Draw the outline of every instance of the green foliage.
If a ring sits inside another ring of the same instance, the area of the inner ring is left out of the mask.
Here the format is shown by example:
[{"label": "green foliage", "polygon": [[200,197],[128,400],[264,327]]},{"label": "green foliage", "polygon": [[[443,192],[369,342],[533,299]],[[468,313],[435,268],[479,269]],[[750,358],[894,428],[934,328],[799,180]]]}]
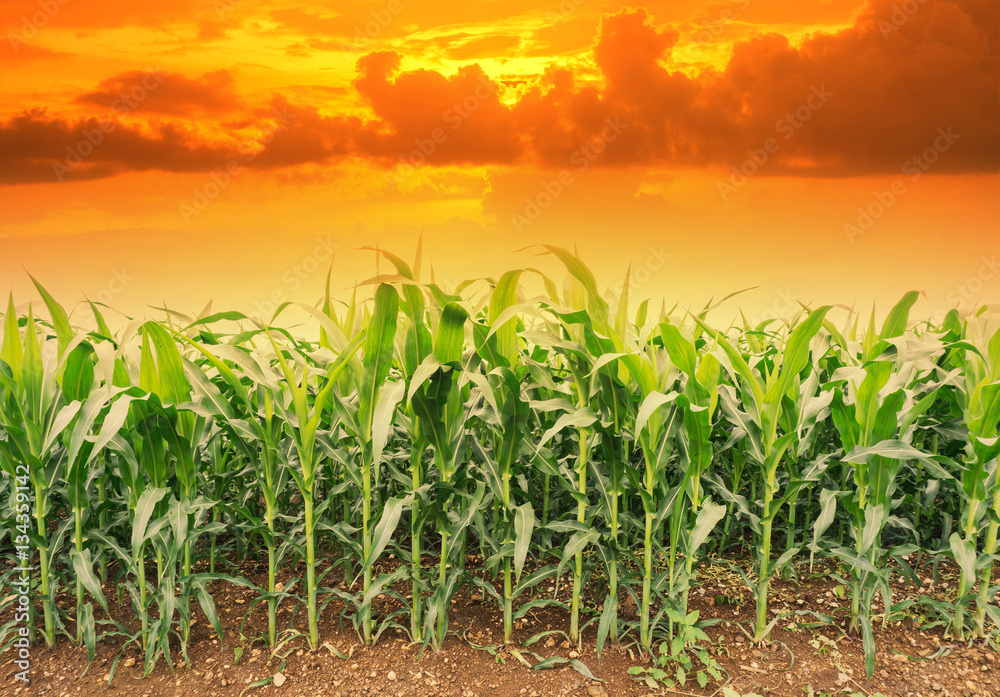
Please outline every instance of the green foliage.
[{"label": "green foliage", "polygon": [[[806,308],[785,322],[716,330],[704,309],[696,317],[642,301],[633,315],[627,275],[620,296],[601,292],[593,275],[573,252],[545,246],[567,274],[562,286],[531,268],[451,288],[420,281],[420,250],[412,265],[383,250],[372,250],[396,269],[356,288],[347,304],[326,296],[320,305],[298,307],[311,319],[303,326],[281,321],[286,304],[270,317],[253,319],[237,312],[179,313],[113,330],[92,303],[94,331],[81,326],[38,284],[45,318],[9,298],[0,325],[0,467],[3,553],[28,545],[40,570],[30,577],[40,638],[52,645],[63,634],[93,655],[102,639],[118,635],[144,652],[143,671],[185,657],[196,612],[223,635],[208,584],[221,580],[251,590],[248,612],[267,612],[266,644],[275,652],[298,637],[320,647],[320,620],[334,597],[342,601],[342,617],[370,644],[391,628],[437,650],[449,639],[452,599],[467,588],[502,612],[505,648],[483,648],[542,670],[561,663],[515,647],[519,620],[543,606],[566,614],[565,636],[576,642],[594,624],[599,654],[609,643],[632,642],[656,657],[652,667],[633,670],[638,679],[659,685],[719,682],[722,674],[705,645],[704,622],[688,609],[688,596],[707,564],[720,563],[742,575],[757,609],[750,637],[760,643],[783,617],[769,609],[771,576],[818,560],[833,570],[835,599],[851,599],[847,630],[861,638],[872,674],[878,625],[912,615],[947,625],[953,637],[990,637],[1000,624],[991,577],[1000,526],[1000,337],[993,314],[949,315],[940,326],[909,321],[918,296],[908,293],[879,326],[848,313],[841,329],[832,323],[841,308]],[[961,569],[957,596],[895,603],[889,573],[917,583],[914,557],[936,569],[944,559]],[[110,620],[105,589],[115,586],[136,617],[127,627]],[[267,582],[252,583],[234,569],[254,559],[267,566]],[[277,612],[305,618],[301,634]],[[724,610],[738,599],[719,594],[714,601]],[[75,600],[63,610],[54,603],[60,592]],[[729,560],[751,556],[749,570]]]},{"label": "green foliage", "polygon": [[628,669],[628,673],[652,688],[664,687],[671,688],[678,686],[684,687],[690,679],[697,683],[699,687],[705,688],[710,681],[718,682],[723,679],[723,669],[708,650],[700,643],[709,641],[709,637],[704,632],[698,622],[698,610],[683,616],[671,609],[668,613],[677,631],[672,640],[661,642],[653,667],[634,666]]}]

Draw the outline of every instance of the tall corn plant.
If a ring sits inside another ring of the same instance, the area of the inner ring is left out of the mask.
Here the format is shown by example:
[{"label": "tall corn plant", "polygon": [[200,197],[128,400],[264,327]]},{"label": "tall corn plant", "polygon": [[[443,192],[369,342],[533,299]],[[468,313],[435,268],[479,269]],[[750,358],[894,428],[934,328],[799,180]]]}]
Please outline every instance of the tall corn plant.
[{"label": "tall corn plant", "polygon": [[[665,590],[668,596],[674,581],[672,570],[654,576],[656,551],[660,538],[659,532],[668,516],[674,511],[678,499],[684,496],[680,485],[670,486],[668,472],[675,453],[676,437],[682,422],[682,414],[675,403],[679,395],[674,389],[680,373],[662,348],[662,339],[644,329],[627,351],[602,356],[598,363],[616,363],[624,367],[624,375],[619,372],[618,379],[625,377],[634,393],[634,406],[616,410],[630,430],[642,456],[643,473],[629,466],[625,468],[626,478],[639,496],[642,513],[642,554],[636,565],[641,569],[641,595],[639,599],[639,642],[647,652],[652,649],[654,632],[659,620],[670,609],[665,602],[656,616],[652,614],[654,595],[661,596]],[[641,311],[635,324],[640,327],[645,324]]]},{"label": "tall corn plant", "polygon": [[[173,539],[177,546],[178,562],[181,566],[182,581],[186,586],[192,573],[194,537],[186,534],[187,530],[193,530],[195,513],[205,507],[201,503],[197,504],[200,468],[213,420],[204,412],[191,408],[192,387],[187,375],[200,382],[215,396],[200,369],[184,359],[178,345],[169,331],[157,322],[149,321],[142,326],[143,342],[140,367],[140,388],[158,397],[145,404],[154,407],[166,448],[172,457],[177,509],[185,518],[182,525],[176,525],[176,533]],[[190,595],[186,594],[181,598],[182,632],[182,645],[186,647],[190,634]],[[162,573],[163,564],[159,562],[165,548],[173,554],[173,547],[156,547],[158,565]],[[152,358],[155,352],[155,364]]]},{"label": "tall corn plant", "polygon": [[535,338],[562,357],[564,369],[569,373],[573,410],[559,418],[551,429],[545,433],[539,446],[543,446],[555,435],[566,429],[574,429],[576,436],[577,456],[574,469],[576,510],[576,529],[563,554],[560,569],[570,552],[574,562],[569,637],[572,642],[580,642],[581,595],[585,579],[583,558],[586,547],[600,540],[600,534],[591,527],[588,515],[590,505],[588,475],[593,465],[592,459],[600,424],[595,397],[600,388],[601,374],[610,379],[612,370],[617,377],[617,367],[609,365],[623,352],[624,343],[615,329],[609,303],[600,295],[593,274],[577,256],[559,247],[544,245],[545,250],[559,259],[569,274],[562,304],[554,284],[547,282],[547,289],[553,304],[549,309],[555,317],[562,336],[535,334]]},{"label": "tall corn plant", "polygon": [[[880,331],[876,331],[873,312],[861,350],[860,360],[844,355],[850,365],[837,368],[831,377],[833,389],[832,420],[855,484],[853,495],[845,496],[845,505],[853,520],[854,549],[836,548],[832,551],[846,563],[851,572],[851,617],[849,631],[862,634],[867,656],[867,669],[870,676],[874,668],[874,649],[870,612],[876,592],[881,589],[885,606],[884,622],[888,622],[892,612],[886,554],[898,558],[917,547],[900,547],[885,551],[882,545],[883,530],[889,523],[902,527],[909,525],[892,514],[898,474],[907,460],[917,459],[936,471],[943,471],[930,456],[912,447],[916,421],[937,401],[939,388],[951,379],[949,375],[939,382],[932,382],[940,371],[932,359],[944,353],[940,342],[912,341],[903,338],[910,309],[918,295],[909,292],[888,314]],[[850,350],[850,344],[837,337],[844,353]]]},{"label": "tall corn plant", "polygon": [[[1000,330],[996,330],[987,341],[984,335],[986,327],[969,319],[962,340],[952,345],[951,358],[964,372],[964,380],[955,394],[968,435],[959,488],[964,501],[960,532],[954,532],[949,543],[961,570],[955,617],[949,632],[959,640],[965,636],[967,622],[965,612],[966,596],[976,582],[976,571],[979,570],[979,587],[976,599],[975,630],[979,636],[986,636],[985,619],[987,613],[1000,626],[1000,614],[990,602],[995,589],[991,587],[993,564],[991,556],[998,553],[998,530],[1000,526],[1000,477],[997,470],[997,458],[1000,453],[1000,436],[997,431],[1000,420]],[[981,558],[976,552],[985,526],[985,536]]]},{"label": "tall corn plant", "polygon": [[[671,522],[670,554],[669,558],[671,595],[677,593],[675,584],[682,588],[680,614],[687,616],[687,594],[693,578],[697,551],[726,512],[725,508],[704,495],[702,479],[710,473],[714,452],[712,440],[713,417],[719,401],[718,388],[721,376],[721,364],[713,354],[707,352],[699,356],[694,343],[683,337],[677,327],[669,323],[662,323],[660,327],[661,339],[672,361],[684,375],[683,392],[675,399],[684,416],[680,439],[682,471],[680,490],[684,493],[675,498]],[[683,534],[685,544],[685,573],[680,583],[676,584],[674,572],[678,545]]]},{"label": "tall corn plant", "polygon": [[743,413],[735,399],[723,400],[727,416],[734,425],[743,430],[749,443],[750,453],[760,475],[762,500],[759,505],[760,546],[756,561],[757,581],[754,587],[757,609],[753,640],[758,643],[764,640],[769,632],[767,617],[769,578],[784,560],[772,565],[771,553],[772,529],[775,518],[791,492],[780,492],[778,488],[778,470],[783,457],[796,436],[795,431],[778,435],[779,417],[787,394],[792,388],[800,372],[810,365],[810,341],[820,330],[830,306],[824,306],[808,313],[807,317],[792,330],[786,342],[770,364],[760,359],[756,360],[757,371],[748,363],[747,358],[720,333],[712,329],[700,318],[696,318],[697,323],[719,343],[729,360],[732,378],[740,387],[741,402],[749,410]]},{"label": "tall corn plant", "polygon": [[[370,643],[372,639],[371,605],[367,601],[372,582],[372,567],[374,560],[371,524],[372,510],[372,469],[381,467],[381,451],[384,446],[391,413],[402,396],[402,383],[396,383],[395,398],[383,401],[382,413],[389,412],[380,420],[376,414],[380,405],[379,396],[388,377],[392,365],[396,327],[398,320],[398,294],[391,285],[381,284],[376,291],[374,308],[367,332],[364,348],[362,380],[360,385],[358,418],[362,451],[362,547],[364,564],[363,571],[364,581],[363,592],[366,601],[362,610],[363,637],[366,643]],[[375,431],[375,425],[378,421],[380,434]]]},{"label": "tall corn plant", "polygon": [[[315,533],[316,529],[315,506],[316,487],[322,453],[317,443],[317,435],[331,394],[341,373],[365,338],[365,334],[358,334],[341,352],[324,372],[311,372],[309,360],[297,352],[289,351],[289,357],[298,362],[301,377],[296,374],[283,350],[278,345],[269,328],[266,332],[285,380],[285,388],[291,395],[290,409],[285,407],[284,400],[274,400],[275,407],[281,414],[286,430],[292,436],[300,467],[288,469],[302,496],[304,512],[304,534],[306,545],[306,578],[307,606],[310,646],[314,649],[319,646],[317,603]],[[310,386],[315,386],[315,393],[310,403]]]},{"label": "tall corn plant", "polygon": [[357,387],[357,400],[347,400],[344,393],[336,397],[336,406],[344,426],[356,442],[360,462],[350,461],[343,463],[346,476],[361,492],[361,526],[356,540],[352,542],[355,553],[362,563],[359,576],[363,577],[362,595],[357,597],[338,590],[333,591],[355,608],[355,625],[365,643],[373,643],[391,622],[396,613],[392,613],[376,626],[372,616],[372,604],[382,589],[405,577],[406,567],[399,567],[395,572],[373,579],[372,573],[376,562],[390,540],[404,507],[412,502],[412,494],[394,497],[384,501],[380,498],[380,483],[384,452],[392,431],[398,404],[406,391],[404,381],[388,379],[393,366],[394,344],[397,332],[399,297],[392,285],[380,283],[375,293],[374,308],[366,329],[363,360],[353,370],[346,384]]},{"label": "tall corn plant", "polygon": [[[95,392],[95,352],[87,337],[70,326],[66,312],[41,284],[32,279],[50,314],[52,327],[56,334],[57,353],[61,358],[56,370],[55,378],[62,400],[67,406],[78,410],[72,420],[60,435],[62,445],[60,457],[64,464],[65,495],[72,513],[74,547],[68,558],[76,576],[76,640],[78,644],[87,643],[88,655],[93,656],[95,631],[92,606],[84,603],[84,586],[88,586],[93,596],[106,608],[102,592],[93,592],[100,587],[93,575],[91,553],[84,548],[85,517],[90,508],[89,495],[94,479],[102,473],[91,467],[95,455],[87,439],[97,419],[103,415],[110,393],[107,388]],[[69,411],[64,410],[60,415],[69,415]]]},{"label": "tall corn plant", "polygon": [[[424,526],[428,513],[423,507],[426,471],[424,455],[428,447],[428,440],[421,427],[421,420],[414,411],[412,400],[404,400],[400,406],[408,420],[408,433],[410,440],[410,488],[413,498],[410,508],[410,574],[411,578],[410,633],[414,642],[423,642],[423,595],[425,591],[422,566],[422,542]],[[419,286],[422,242],[418,241],[415,259],[412,266],[399,257],[382,249],[366,247],[388,260],[395,267],[401,288],[400,309],[403,316],[402,349],[398,351],[398,366],[408,384],[412,383],[418,369],[424,360],[432,351],[432,333],[429,327],[423,287]]]},{"label": "tall corn plant", "polygon": [[[630,443],[626,435],[635,423],[638,407],[635,392],[634,382],[639,379],[638,364],[633,357],[623,364],[606,354],[597,361],[611,361],[596,371],[597,391],[595,405],[600,411],[600,451],[603,455],[603,468],[592,460],[590,474],[598,493],[598,503],[608,527],[607,544],[599,545],[598,552],[605,566],[608,578],[608,591],[598,626],[597,649],[599,655],[607,638],[615,645],[620,641],[619,617],[620,573],[625,557],[621,543],[622,518],[621,507],[626,494],[629,475],[635,472],[630,463],[635,443]],[[642,303],[636,313],[634,325],[629,324],[629,293],[631,268],[626,271],[614,316],[610,340],[611,346],[620,351],[609,355],[621,357],[628,355],[627,347],[638,345],[638,333],[644,330],[648,303]]]},{"label": "tall corn plant", "polygon": [[[454,521],[448,513],[456,493],[456,476],[465,465],[466,410],[465,405],[467,389],[462,380],[465,327],[469,312],[453,300],[442,308],[434,338],[433,353],[425,358],[415,372],[409,386],[407,398],[420,422],[420,428],[433,448],[433,461],[440,477],[435,504],[440,542],[439,565],[435,590],[428,602],[428,610],[425,622],[425,641],[431,640],[436,648],[440,648],[445,638],[448,624],[448,609],[459,578],[458,570],[448,571],[450,559],[463,550],[450,546],[471,520],[465,514]],[[483,490],[479,490],[465,511],[474,512],[482,500]]]},{"label": "tall corn plant", "polygon": [[[220,426],[212,453],[213,468],[223,466],[220,443],[223,437],[233,451],[233,456],[250,462],[254,478],[254,490],[259,490],[264,500],[263,526],[254,526],[264,540],[267,552],[268,579],[265,597],[268,617],[267,645],[274,648],[276,644],[276,625],[279,594],[276,587],[277,566],[281,557],[278,548],[279,533],[277,527],[279,500],[288,482],[289,476],[287,448],[283,433],[284,422],[275,409],[274,400],[283,398],[276,375],[252,353],[242,347],[219,342],[215,334],[200,333],[205,344],[180,332],[174,332],[175,338],[200,352],[203,361],[188,373],[203,405]],[[214,488],[231,478],[216,471]],[[215,572],[215,541],[213,536],[211,553],[210,572]],[[225,313],[224,319],[245,320],[245,316],[239,313]],[[210,324],[218,318],[213,316],[199,321],[200,326]],[[218,380],[210,379],[213,370]]]},{"label": "tall corn plant", "polygon": [[[527,372],[521,364],[516,328],[518,318],[508,311],[515,307],[518,284],[522,271],[506,272],[496,284],[491,294],[487,318],[489,325],[477,323],[472,326],[477,353],[492,369],[487,376],[471,372],[479,389],[492,409],[489,425],[492,437],[492,456],[480,450],[482,460],[486,463],[494,498],[499,507],[497,541],[502,545],[503,571],[503,595],[502,602],[504,642],[511,643],[513,626],[514,579],[519,582],[528,551],[535,520],[534,511],[530,503],[515,506],[511,493],[511,485],[525,432],[528,426],[529,404],[523,396],[521,379]],[[483,588],[488,592],[493,588],[484,583]]]},{"label": "tall corn plant", "polygon": [[8,436],[3,451],[5,468],[19,486],[28,486],[31,492],[33,523],[26,519],[27,513],[18,513],[17,528],[19,533],[31,539],[39,554],[40,590],[44,620],[43,636],[48,646],[54,645],[56,623],[61,624],[56,616],[55,601],[56,584],[52,583],[56,546],[51,541],[47,522],[52,513],[52,496],[62,473],[61,460],[64,450],[59,437],[76,418],[81,406],[77,401],[67,404],[57,383],[57,375],[72,334],[64,313],[53,315],[54,323],[60,327],[56,340],[50,340],[41,334],[30,306],[25,324],[23,340],[11,295],[5,317],[3,342],[0,346],[0,380],[4,388],[4,399],[0,413],[0,424]]}]

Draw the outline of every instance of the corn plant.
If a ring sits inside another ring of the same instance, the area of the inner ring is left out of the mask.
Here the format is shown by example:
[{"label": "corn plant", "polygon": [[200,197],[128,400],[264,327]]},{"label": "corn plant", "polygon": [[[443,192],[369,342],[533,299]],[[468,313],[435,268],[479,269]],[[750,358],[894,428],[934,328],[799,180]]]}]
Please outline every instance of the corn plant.
[{"label": "corn plant", "polygon": [[[290,409],[282,402],[275,401],[275,406],[281,414],[286,430],[291,433],[298,457],[298,468],[292,467],[289,471],[299,490],[303,502],[306,557],[306,584],[309,633],[309,644],[314,649],[319,646],[316,581],[315,532],[317,522],[314,515],[316,480],[322,455],[315,439],[332,390],[352,355],[360,346],[364,335],[359,334],[328,367],[324,375],[315,377],[317,390],[311,404],[308,400],[311,377],[309,362],[297,352],[288,352],[300,362],[301,377],[297,376],[270,330],[265,330],[291,395]],[[365,491],[366,512],[370,499],[370,491]],[[368,532],[367,525],[365,529],[366,541]]]},{"label": "corn plant", "polygon": [[[848,631],[862,635],[869,675],[875,667],[873,611],[881,597],[883,626],[917,603],[940,614],[953,637],[989,637],[1000,623],[992,577],[1000,515],[997,457],[1000,440],[1000,335],[987,308],[967,317],[951,311],[942,323],[909,321],[918,294],[907,293],[878,328],[873,317],[862,330],[852,310],[838,331],[830,305],[751,328],[745,320],[722,333],[707,325],[708,306],[696,316],[632,303],[628,272],[619,294],[605,293],[577,255],[559,247],[541,248],[567,271],[562,287],[534,268],[446,287],[420,279],[420,245],[412,264],[380,248],[371,250],[393,270],[356,286],[345,304],[331,296],[332,268],[319,304],[296,306],[309,320],[295,328],[282,327],[283,304],[269,319],[207,308],[194,316],[167,309],[163,321],[126,318],[119,330],[109,327],[100,304],[88,302],[85,329],[39,285],[44,318],[9,299],[0,324],[0,484],[12,484],[0,538],[12,562],[27,545],[39,554],[38,570],[25,573],[43,617],[38,630],[50,645],[61,634],[86,647],[89,659],[111,637],[143,650],[142,672],[186,658],[197,605],[221,638],[223,634],[208,583],[224,581],[254,590],[244,621],[266,606],[265,642],[274,651],[297,639],[316,649],[323,640],[318,617],[337,599],[363,642],[373,644],[389,627],[408,632],[413,643],[440,649],[449,641],[452,599],[464,587],[497,604],[511,656],[528,661],[516,644],[518,620],[543,607],[567,620],[524,641],[526,646],[552,632],[577,642],[595,624],[599,654],[607,641],[669,648],[668,664],[686,666],[684,645],[711,621],[687,608],[703,560],[736,568],[756,596],[753,641],[767,640],[769,581],[778,570],[795,577],[798,560],[825,563],[852,594]],[[892,602],[890,568],[914,579],[912,553],[920,565],[954,559],[961,571],[957,598]],[[98,619],[95,608],[112,609],[102,585],[117,584],[119,604],[131,604],[129,622]],[[751,571],[732,562],[739,548],[755,548]],[[287,597],[299,602],[285,626],[278,611]],[[260,576],[244,578],[236,570],[255,559]],[[571,597],[559,594],[565,570],[571,578]],[[0,627],[0,645],[10,641],[10,623]],[[53,600],[65,591],[71,603],[60,610]],[[775,552],[774,528],[783,532],[783,550]],[[282,574],[301,562],[305,573]]]},{"label": "corn plant", "polygon": [[55,557],[56,547],[51,544],[47,521],[52,512],[52,497],[60,471],[60,436],[76,417],[80,407],[79,401],[67,405],[56,382],[56,372],[51,361],[58,361],[68,345],[68,338],[51,341],[40,335],[33,311],[29,308],[22,339],[11,296],[5,319],[4,339],[0,355],[7,369],[0,374],[4,387],[4,401],[0,415],[0,422],[7,436],[4,451],[4,468],[17,482],[29,485],[33,495],[32,510],[34,517],[33,527],[19,514],[18,533],[29,537],[37,548],[39,556],[40,591],[44,620],[43,636],[48,646],[54,645],[57,620],[54,606],[55,584],[51,583],[50,569]]},{"label": "corn plant", "polygon": [[456,476],[465,465],[466,410],[464,393],[468,390],[461,381],[465,321],[469,318],[467,311],[455,302],[449,302],[441,310],[431,355],[427,356],[416,370],[409,386],[407,399],[420,421],[420,426],[433,449],[433,462],[440,478],[435,504],[440,541],[437,585],[429,602],[426,625],[433,628],[427,637],[439,647],[444,640],[447,629],[447,609],[458,579],[458,570],[448,573],[449,561],[457,553],[449,546],[469,523],[467,519],[452,520],[448,513],[455,493]]},{"label": "corn plant", "polygon": [[[481,459],[486,464],[493,495],[500,512],[496,537],[502,545],[503,569],[503,595],[502,602],[504,643],[512,641],[514,581],[520,582],[535,522],[534,510],[529,502],[515,507],[511,494],[511,484],[530,412],[529,401],[523,396],[521,377],[527,372],[521,365],[516,331],[517,317],[508,317],[508,310],[514,306],[521,270],[504,273],[491,294],[488,316],[489,328],[484,324],[473,325],[474,338],[479,356],[492,368],[486,376],[469,372],[491,410],[487,421],[492,437],[492,455],[479,450]],[[486,584],[481,584],[487,593],[493,589]]]},{"label": "corn plant", "polygon": [[[955,394],[969,436],[960,477],[960,489],[964,504],[960,530],[951,536],[950,547],[961,570],[956,611],[950,633],[960,639],[965,636],[966,622],[964,608],[967,594],[976,582],[976,569],[980,573],[975,620],[976,632],[980,637],[986,635],[985,618],[988,611],[995,622],[1000,619],[995,607],[989,605],[992,595],[992,556],[998,552],[998,529],[1000,525],[1000,479],[997,472],[997,457],[1000,452],[998,429],[1000,422],[1000,330],[995,331],[986,342],[983,327],[969,321],[962,341],[953,344],[952,360],[964,370],[964,380]],[[977,549],[983,526],[985,531],[982,561],[978,559]]]},{"label": "corn plant", "polygon": [[759,372],[750,366],[745,356],[720,333],[710,328],[698,317],[697,323],[716,339],[730,361],[729,369],[734,381],[741,381],[740,394],[748,412],[740,410],[732,396],[727,402],[727,415],[734,425],[744,431],[761,480],[763,497],[760,507],[759,525],[761,542],[756,565],[758,579],[754,587],[757,610],[755,629],[753,636],[755,642],[762,642],[769,632],[767,613],[769,577],[792,555],[786,554],[773,565],[771,558],[771,533],[774,520],[791,491],[779,495],[777,475],[781,460],[797,435],[794,431],[778,435],[779,418],[787,393],[792,389],[800,372],[810,365],[810,342],[823,326],[823,321],[830,307],[825,306],[810,312],[802,322],[792,330],[779,355],[774,357],[770,366],[764,361],[758,361]]},{"label": "corn plant", "polygon": [[[683,413],[681,447],[682,476],[679,486],[680,493],[675,499],[672,513],[669,563],[670,573],[670,596],[675,595],[677,586],[682,588],[680,615],[687,615],[687,594],[693,577],[697,550],[707,539],[710,532],[725,514],[725,507],[715,503],[704,496],[702,480],[709,473],[714,455],[712,442],[713,416],[718,404],[718,386],[721,376],[721,364],[713,354],[708,353],[698,356],[694,343],[683,337],[677,327],[665,322],[660,327],[661,339],[672,361],[684,375],[683,391],[675,401]],[[675,580],[675,566],[678,546],[682,533],[686,542],[684,575],[679,585]]]}]

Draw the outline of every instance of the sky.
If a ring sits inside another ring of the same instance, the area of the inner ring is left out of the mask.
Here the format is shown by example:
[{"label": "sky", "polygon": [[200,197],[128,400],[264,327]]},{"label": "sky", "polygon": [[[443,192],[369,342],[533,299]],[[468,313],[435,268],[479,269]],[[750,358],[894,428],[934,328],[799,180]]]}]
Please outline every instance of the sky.
[{"label": "sky", "polygon": [[422,278],[452,288],[465,279],[495,278],[505,270],[531,266],[560,279],[562,267],[538,245],[576,249],[604,287],[616,292],[630,268],[630,298],[693,308],[748,287],[725,306],[755,319],[792,314],[803,303],[886,309],[908,289],[926,294],[913,313],[938,316],[949,307],[1000,303],[1000,4],[994,0],[668,0],[632,6],[589,0],[424,2],[395,0],[311,4],[261,0],[178,0],[138,3],[122,0],[4,0],[0,13],[0,291],[12,290],[17,305],[38,301],[29,273],[80,315],[87,297],[131,316],[156,316],[155,306],[195,312],[207,305],[259,314],[286,300],[315,303],[331,266],[333,294],[343,297],[380,271],[372,245],[412,258],[422,238]]}]

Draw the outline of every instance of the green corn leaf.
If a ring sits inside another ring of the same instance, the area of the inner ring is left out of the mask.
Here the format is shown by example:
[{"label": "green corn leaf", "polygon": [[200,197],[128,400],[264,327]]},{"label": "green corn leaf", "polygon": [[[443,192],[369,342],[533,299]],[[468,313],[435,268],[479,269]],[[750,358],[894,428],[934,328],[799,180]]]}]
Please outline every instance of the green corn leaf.
[{"label": "green corn leaf", "polygon": [[41,296],[50,314],[57,337],[58,349],[58,355],[61,358],[73,339],[75,333],[69,322],[68,315],[62,307],[35,278],[29,275],[33,283]]},{"label": "green corn leaf", "polygon": [[598,627],[596,651],[599,661],[605,643],[613,623],[617,622],[618,601],[615,597],[609,594],[605,599]]},{"label": "green corn leaf", "polygon": [[372,439],[373,463],[377,464],[381,462],[382,454],[390,435],[392,428],[392,423],[396,407],[403,398],[405,391],[405,385],[403,381],[396,381],[386,384],[379,394],[373,416],[372,431]]},{"label": "green corn leaf", "polygon": [[91,552],[88,548],[81,552],[73,548],[70,552],[70,559],[76,576],[95,600],[99,602],[106,612],[109,612],[106,599],[100,583],[93,571],[93,563],[91,557]]},{"label": "green corn leaf", "polygon": [[557,569],[559,574],[570,560],[574,558],[576,554],[598,540],[600,536],[597,531],[592,531],[588,532],[580,532],[574,533],[563,549]]},{"label": "green corn leaf", "polygon": [[223,632],[219,616],[212,596],[207,592],[205,580],[200,580],[193,583],[192,586],[201,608],[206,617],[215,631],[220,641],[223,641]]},{"label": "green corn leaf", "polygon": [[380,556],[391,539],[403,510],[407,506],[411,504],[414,498],[412,493],[405,496],[393,497],[386,502],[383,508],[379,522],[372,535],[371,555],[364,561],[362,572],[370,568]]},{"label": "green corn leaf", "polygon": [[530,503],[524,503],[515,510],[514,529],[515,533],[514,556],[514,565],[516,582],[520,582],[521,575],[530,545],[535,519],[534,509]]},{"label": "green corn leaf", "polygon": [[950,547],[956,562],[960,568],[964,577],[970,579],[974,577],[976,564],[976,550],[973,540],[964,540],[959,533],[955,532],[951,536],[949,540]]},{"label": "green corn leaf", "polygon": [[155,507],[163,498],[169,494],[169,489],[162,487],[151,487],[144,490],[137,502],[132,528],[131,544],[134,558],[138,560],[140,551],[144,542],[150,537],[149,523],[154,514]]},{"label": "green corn leaf", "polygon": [[83,342],[72,349],[67,357],[61,384],[62,389],[67,401],[85,401],[94,385],[95,373],[93,356],[94,352],[90,344]]},{"label": "green corn leaf", "polygon": [[183,362],[176,343],[168,332],[157,322],[150,321],[143,325],[143,334],[151,340],[156,349],[157,367],[157,393],[164,404],[178,404],[190,400],[191,388],[184,374]]},{"label": "green corn leaf", "polygon": [[715,503],[710,499],[706,499],[696,518],[688,540],[688,554],[693,556],[705,542],[718,523],[725,517],[727,510],[725,506]]},{"label": "green corn leaf", "polygon": [[444,307],[440,320],[434,343],[434,352],[440,362],[444,364],[461,361],[464,342],[464,325],[468,317],[467,311],[457,303],[451,302]]},{"label": "green corn leaf", "polygon": [[23,356],[23,350],[17,315],[13,301],[13,296],[11,292],[4,320],[4,337],[3,342],[0,346],[0,359],[10,367],[15,380],[21,382],[21,368]]},{"label": "green corn leaf", "polygon": [[669,354],[672,362],[686,374],[693,377],[696,372],[696,360],[694,344],[683,337],[674,325],[664,322],[660,327],[663,343]]},{"label": "green corn leaf", "polygon": [[904,295],[902,299],[894,306],[885,320],[878,338],[884,340],[901,336],[907,328],[910,309],[914,305],[920,294],[916,291],[910,291]]},{"label": "green corn leaf", "polygon": [[88,602],[81,608],[79,620],[83,638],[87,653],[88,661],[88,665],[94,661],[96,648],[96,630],[92,604]]},{"label": "green corn leaf", "polygon": [[362,384],[359,394],[359,421],[362,427],[365,440],[370,440],[373,414],[378,394],[389,373],[391,366],[398,315],[398,294],[391,285],[383,284],[378,287],[375,296],[375,307],[366,336],[364,346]]},{"label": "green corn leaf", "polygon": [[866,674],[869,679],[873,676],[874,672],[875,652],[874,638],[870,620],[864,613],[858,617],[862,630],[863,646],[865,657]]},{"label": "green corn leaf", "polygon": [[497,353],[504,358],[508,367],[516,364],[518,351],[518,339],[516,331],[517,320],[513,317],[505,320],[497,326],[501,316],[516,303],[516,294],[522,270],[504,272],[493,291],[490,298],[488,321],[490,325],[490,331],[494,334]]}]

